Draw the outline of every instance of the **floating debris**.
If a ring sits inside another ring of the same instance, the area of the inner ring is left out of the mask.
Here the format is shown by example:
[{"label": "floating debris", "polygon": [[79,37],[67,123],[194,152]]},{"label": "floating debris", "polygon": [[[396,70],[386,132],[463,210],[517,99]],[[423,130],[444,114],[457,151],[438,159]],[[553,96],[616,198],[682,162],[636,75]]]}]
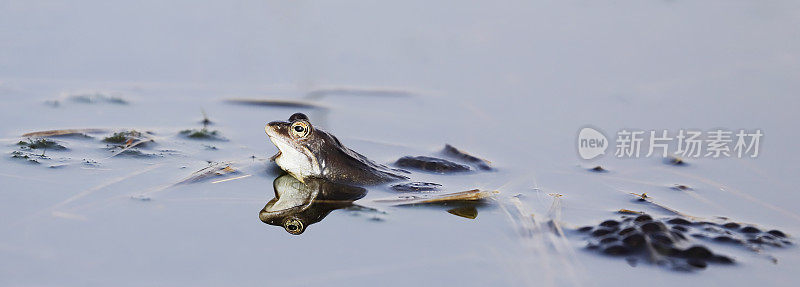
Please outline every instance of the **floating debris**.
[{"label": "floating debris", "polygon": [[618,213],[625,214],[640,215],[645,213],[641,211],[637,211],[626,209],[620,209],[616,212]]},{"label": "floating debris", "polygon": [[249,177],[253,175],[249,174],[246,174],[246,175],[239,176],[231,178],[229,178],[213,181],[212,184],[214,184],[236,180]]},{"label": "floating debris", "polygon": [[484,159],[479,158],[462,151],[448,144],[446,144],[442,152],[444,155],[473,164],[482,170],[489,171],[494,169],[490,166],[490,162]]},{"label": "floating debris", "polygon": [[152,200],[152,198],[145,195],[141,195],[142,194],[138,195],[131,195],[130,198],[131,199],[143,202],[148,202]]},{"label": "floating debris", "polygon": [[60,106],[60,101],[58,100],[46,100],[45,99],[44,104],[53,108],[56,108]]},{"label": "floating debris", "polygon": [[82,159],[82,163],[85,165],[94,167],[99,166],[100,166],[99,162],[96,161],[91,159]]},{"label": "floating debris", "polygon": [[676,184],[671,187],[672,189],[682,191],[693,190],[692,188],[686,185],[680,184]]},{"label": "floating debris", "polygon": [[688,165],[682,158],[673,156],[671,156],[664,158],[664,160],[663,160],[665,164],[675,165],[677,166]]},{"label": "floating debris", "polygon": [[652,205],[659,208],[677,215],[694,218],[696,218],[692,216],[690,216],[679,211],[664,205],[656,202],[649,196],[645,193],[640,194],[634,193],[629,193],[632,195],[636,197],[635,201]]},{"label": "floating debris", "polygon": [[649,197],[648,198],[647,193],[643,193],[639,194],[635,193],[629,193],[632,195],[636,196],[638,201],[646,201]]},{"label": "floating debris", "polygon": [[413,95],[414,93],[402,89],[384,88],[375,88],[353,87],[332,87],[328,88],[323,88],[312,90],[307,93],[307,98],[316,99],[322,98],[329,95],[345,95],[368,96],[391,97],[408,97]]},{"label": "floating debris", "polygon": [[188,177],[175,184],[195,183],[209,178],[239,173],[239,171],[234,168],[231,163],[225,162],[220,163],[211,163],[209,166],[197,171],[193,173]]},{"label": "floating debris", "polygon": [[233,99],[226,99],[225,101],[229,103],[248,105],[273,107],[296,108],[321,109],[326,109],[326,108],[316,103],[312,102],[297,100],[268,99],[253,99],[235,98]]},{"label": "floating debris", "polygon": [[425,156],[404,156],[396,161],[395,165],[406,168],[411,168],[426,171],[440,173],[460,172],[471,171],[471,167],[443,159]]},{"label": "floating debris", "polygon": [[44,138],[40,138],[34,140],[28,139],[28,141],[20,141],[16,144],[23,149],[36,149],[59,150],[66,150],[66,147],[54,141]]},{"label": "floating debris", "polygon": [[594,168],[589,168],[588,170],[593,172],[602,173],[608,172],[608,170],[607,170],[601,166],[597,165],[599,166],[592,167]]},{"label": "floating debris", "polygon": [[40,131],[27,133],[22,135],[24,137],[45,137],[68,136],[72,136],[91,137],[86,134],[91,133],[101,133],[106,131],[102,129],[59,129],[61,130],[56,130]]},{"label": "floating debris", "polygon": [[430,191],[434,191],[438,190],[442,186],[441,184],[425,182],[409,182],[405,183],[395,184],[391,186],[391,189],[402,192],[413,192]]},{"label": "floating debris", "polygon": [[448,213],[461,217],[470,219],[474,219],[478,217],[478,212],[477,208],[474,205],[470,206],[459,207],[447,210]]},{"label": "floating debris", "polygon": [[109,149],[114,152],[109,158],[120,155],[124,155],[138,157],[154,157],[160,155],[141,152],[135,147],[145,147],[147,142],[155,142],[148,133],[144,133],[133,130],[129,131],[117,132],[110,136],[103,139],[103,142],[112,144]]},{"label": "floating debris", "polygon": [[108,103],[112,104],[125,105],[129,104],[129,102],[120,96],[116,95],[112,95],[100,92],[90,92],[88,93],[72,94],[67,97],[74,102],[90,104],[103,103]]},{"label": "floating debris", "polygon": [[199,130],[191,129],[180,131],[180,134],[188,138],[192,139],[196,139],[217,140],[222,141],[227,140],[220,136],[218,131],[214,130],[212,131],[204,128]]},{"label": "floating debris", "polygon": [[739,245],[753,251],[760,251],[763,246],[783,247],[791,243],[787,238],[786,234],[778,230],[763,232],[759,229],[749,225],[745,227],[739,228],[740,224],[733,222],[719,223],[696,221],[691,221],[684,217],[677,217],[661,219],[653,219],[650,215],[644,214],[633,216],[624,215],[621,220],[606,220],[594,227],[590,226],[579,228],[577,231],[591,235],[587,240],[587,249],[596,250],[608,255],[624,257],[628,260],[642,260],[684,271],[702,269],[707,267],[708,263],[729,264],[735,263],[733,258],[713,252],[707,247],[697,243],[694,238],[717,244],[730,244]]},{"label": "floating debris", "polygon": [[446,194],[426,194],[406,195],[395,198],[381,199],[374,200],[377,202],[391,203],[394,205],[409,205],[422,204],[441,203],[467,201],[476,201],[485,199],[499,193],[498,191],[486,191],[484,190],[475,189],[471,190]]}]

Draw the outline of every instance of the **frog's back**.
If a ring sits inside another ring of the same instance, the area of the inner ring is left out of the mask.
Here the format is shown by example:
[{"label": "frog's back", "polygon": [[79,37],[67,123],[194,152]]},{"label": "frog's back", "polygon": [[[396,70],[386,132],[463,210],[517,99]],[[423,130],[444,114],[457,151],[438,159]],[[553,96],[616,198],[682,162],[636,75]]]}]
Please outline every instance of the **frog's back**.
[{"label": "frog's back", "polygon": [[376,163],[359,153],[344,146],[335,136],[325,133],[325,141],[336,148],[320,149],[321,166],[322,174],[326,179],[339,182],[347,182],[363,184],[377,184],[410,179],[398,173],[407,173],[406,171],[395,169]]}]

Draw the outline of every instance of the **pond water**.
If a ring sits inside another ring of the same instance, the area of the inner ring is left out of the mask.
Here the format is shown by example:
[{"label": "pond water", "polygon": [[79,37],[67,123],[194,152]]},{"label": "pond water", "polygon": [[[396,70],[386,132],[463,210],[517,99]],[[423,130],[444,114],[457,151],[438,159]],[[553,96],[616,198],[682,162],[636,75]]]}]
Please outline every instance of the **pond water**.
[{"label": "pond water", "polygon": [[[678,213],[700,221],[719,221],[718,216],[763,230],[778,229],[792,237],[800,233],[796,128],[800,69],[800,39],[797,34],[800,6],[791,0],[756,3],[661,1],[627,3],[618,1],[518,3],[488,7],[479,3],[406,1],[390,4],[245,1],[240,3],[128,3],[117,6],[91,1],[78,4],[0,4],[0,70],[0,148],[0,236],[0,286],[274,285],[279,286],[335,285],[604,286],[626,282],[656,286],[743,285],[795,286],[800,255],[795,246],[752,248],[694,238],[690,239],[736,261],[735,265],[715,264],[685,272],[641,260],[636,263],[586,249],[588,235],[574,229],[620,217],[619,208],[645,212],[656,218],[673,218]],[[414,171],[412,180],[443,184],[439,194],[476,189],[499,192],[482,201],[397,206],[392,200],[404,195],[380,185],[333,198],[333,205],[312,209],[300,235],[261,221],[262,209],[302,205],[315,189],[283,193],[274,186],[292,186],[269,158],[278,151],[263,132],[266,122],[286,119],[295,112],[307,113],[313,124],[337,136],[343,144],[379,163],[390,164],[402,156],[438,156],[446,143],[490,161],[494,170],[445,175]],[[576,145],[577,131],[590,124],[610,136],[622,129],[761,129],[764,134],[758,158],[688,159],[686,165],[668,165],[659,158],[617,159],[612,152],[592,162],[580,160]],[[24,149],[25,133],[59,129],[92,129],[83,136],[49,137],[67,149]],[[125,151],[102,139],[132,129],[143,133],[115,145],[136,146]],[[190,138],[182,130],[216,131],[212,138]],[[215,171],[204,178],[192,177],[202,169]],[[632,193],[649,195],[649,201],[639,201]],[[675,184],[689,186],[690,190],[674,190]],[[608,172],[589,171],[599,164]]]}]

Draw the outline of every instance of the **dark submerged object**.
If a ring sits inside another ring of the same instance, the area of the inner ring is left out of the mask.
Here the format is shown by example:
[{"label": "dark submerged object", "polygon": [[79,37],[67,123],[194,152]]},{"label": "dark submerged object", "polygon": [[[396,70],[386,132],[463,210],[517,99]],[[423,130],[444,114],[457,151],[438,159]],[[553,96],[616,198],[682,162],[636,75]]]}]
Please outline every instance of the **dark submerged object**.
[{"label": "dark submerged object", "polygon": [[604,173],[609,171],[603,167],[598,165],[599,166],[592,167],[594,168],[589,168],[588,170],[593,172]]},{"label": "dark submerged object", "polygon": [[587,249],[596,250],[607,255],[623,257],[630,262],[647,261],[670,267],[676,270],[694,270],[706,268],[709,263],[722,264],[734,264],[734,259],[724,255],[713,252],[709,247],[700,244],[695,240],[703,240],[711,244],[732,244],[751,250],[757,250],[764,246],[783,247],[792,243],[784,238],[788,236],[779,230],[772,230],[764,232],[752,226],[741,227],[740,223],[730,222],[721,224],[699,221],[691,221],[682,217],[678,217],[663,219],[655,219],[649,215],[623,216],[621,220],[606,220],[594,227],[590,226],[579,228],[578,232],[589,234]]},{"label": "dark submerged object", "polygon": [[20,149],[31,149],[29,150],[38,149],[61,150],[67,150],[66,147],[52,140],[45,138],[39,138],[34,140],[28,139],[28,141],[20,141],[16,144],[22,148]]},{"label": "dark submerged object", "polygon": [[405,183],[401,183],[392,185],[391,189],[402,192],[411,192],[430,191],[434,191],[438,190],[442,186],[441,184],[425,182],[409,182]]},{"label": "dark submerged object", "polygon": [[670,157],[665,157],[663,160],[664,163],[670,165],[681,166],[688,165],[688,163],[687,163],[681,158],[673,156],[668,156]]},{"label": "dark submerged object", "polygon": [[395,164],[400,167],[420,170],[438,173],[465,172],[471,170],[469,166],[438,158],[426,156],[406,156],[397,160]]},{"label": "dark submerged object", "polygon": [[259,213],[259,217],[261,221],[268,224],[282,227],[289,233],[295,235],[302,234],[308,226],[324,219],[331,211],[352,206],[352,202],[365,196],[368,191],[364,188],[317,179],[308,179],[303,183],[289,175],[284,175],[275,179],[273,183],[275,198],[269,201]]},{"label": "dark submerged object", "polygon": [[446,156],[454,158],[474,165],[480,170],[489,171],[493,170],[488,161],[474,156],[469,154],[454,147],[449,144],[446,144],[442,152]]}]

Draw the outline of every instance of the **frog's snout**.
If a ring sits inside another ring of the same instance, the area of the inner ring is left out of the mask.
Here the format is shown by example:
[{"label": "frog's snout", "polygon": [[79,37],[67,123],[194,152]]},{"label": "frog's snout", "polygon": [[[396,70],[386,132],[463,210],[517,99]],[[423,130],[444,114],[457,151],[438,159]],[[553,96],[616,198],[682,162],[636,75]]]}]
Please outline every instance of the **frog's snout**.
[{"label": "frog's snout", "polygon": [[279,133],[280,126],[280,122],[269,122],[264,128],[267,135],[271,137],[277,136]]}]

